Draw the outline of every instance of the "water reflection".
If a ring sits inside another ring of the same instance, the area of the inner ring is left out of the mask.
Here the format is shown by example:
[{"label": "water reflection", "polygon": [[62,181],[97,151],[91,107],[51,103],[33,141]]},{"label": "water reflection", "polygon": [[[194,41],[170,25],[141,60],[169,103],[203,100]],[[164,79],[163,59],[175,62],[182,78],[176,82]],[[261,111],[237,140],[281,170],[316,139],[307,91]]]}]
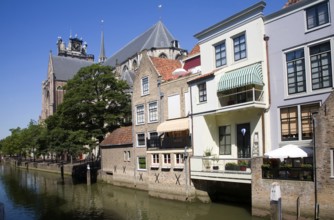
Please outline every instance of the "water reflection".
[{"label": "water reflection", "polygon": [[147,192],[116,187],[108,184],[104,184],[100,183],[89,186],[85,184],[73,184],[70,177],[65,177],[63,181],[59,175],[42,172],[30,171],[23,170],[8,166],[1,166],[0,181],[0,201],[5,203],[5,211],[6,219],[21,219],[25,220],[36,219],[44,220],[63,219],[69,220],[74,219],[104,219],[127,220],[175,220],[180,219],[184,220],[217,219],[259,219],[251,217],[247,209],[233,206],[217,204],[188,203],[165,200],[161,200],[149,197]]}]

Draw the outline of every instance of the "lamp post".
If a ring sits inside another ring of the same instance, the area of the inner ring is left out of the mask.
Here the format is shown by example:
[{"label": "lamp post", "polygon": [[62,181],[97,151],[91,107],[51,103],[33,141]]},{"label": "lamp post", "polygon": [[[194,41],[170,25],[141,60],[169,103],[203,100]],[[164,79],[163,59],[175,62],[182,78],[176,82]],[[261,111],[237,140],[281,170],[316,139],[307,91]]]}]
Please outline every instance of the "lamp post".
[{"label": "lamp post", "polygon": [[313,136],[313,172],[314,190],[314,219],[319,219],[318,212],[319,214],[319,208],[317,196],[317,176],[316,167],[317,163],[316,158],[316,148],[315,135],[315,131],[316,121],[315,116],[319,113],[317,112],[313,112],[312,114],[312,118]]}]

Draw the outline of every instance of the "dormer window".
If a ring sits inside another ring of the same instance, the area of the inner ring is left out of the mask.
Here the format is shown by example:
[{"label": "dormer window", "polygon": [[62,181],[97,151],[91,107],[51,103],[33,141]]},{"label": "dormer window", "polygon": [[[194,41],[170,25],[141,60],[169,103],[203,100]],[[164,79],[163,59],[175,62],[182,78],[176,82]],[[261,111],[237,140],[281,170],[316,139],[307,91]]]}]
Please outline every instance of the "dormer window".
[{"label": "dormer window", "polygon": [[321,3],[314,6],[306,10],[307,24],[307,29],[311,29],[325,24],[329,23],[328,3],[327,1],[322,3]]}]

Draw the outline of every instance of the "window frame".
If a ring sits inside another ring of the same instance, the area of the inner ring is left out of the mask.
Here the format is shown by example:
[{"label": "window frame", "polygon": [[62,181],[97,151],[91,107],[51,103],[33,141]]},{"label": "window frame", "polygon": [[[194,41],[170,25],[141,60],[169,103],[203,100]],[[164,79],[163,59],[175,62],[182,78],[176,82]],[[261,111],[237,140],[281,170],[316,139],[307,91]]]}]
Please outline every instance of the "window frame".
[{"label": "window frame", "polygon": [[[290,107],[280,108],[280,122],[281,130],[280,128],[281,134],[281,141],[292,141],[299,140],[299,125],[298,121],[299,117],[298,110],[298,106],[288,106]],[[287,124],[287,130],[289,131],[285,132],[283,132],[283,125],[286,124]],[[294,124],[296,127],[294,130],[296,131],[296,133],[292,133],[293,128],[291,128]],[[283,118],[282,117],[283,113],[287,115],[287,117]],[[289,137],[283,138],[283,133],[285,136],[285,133]],[[287,112],[283,112],[282,114],[282,110],[287,110]],[[297,114],[293,117],[293,113]],[[283,120],[287,122],[283,123]],[[295,109],[295,111],[292,110]]]},{"label": "window frame", "polygon": [[[158,103],[159,102],[156,101],[148,103],[148,122],[152,123],[153,122],[158,122],[159,117],[158,112]],[[153,104],[155,104],[155,108],[151,108],[152,103]]]},{"label": "window frame", "polygon": [[[242,34],[237,35],[232,38],[233,42],[233,49],[234,61],[238,61],[247,58],[247,45],[246,34],[244,33],[240,33]],[[243,38],[244,41],[243,42],[241,41],[242,39],[240,38]],[[236,55],[239,55],[238,59],[237,57],[236,59]],[[242,49],[242,46],[244,46],[244,49]],[[243,54],[244,51],[244,56]]]},{"label": "window frame", "polygon": [[180,165],[184,165],[184,154],[182,153],[175,153],[174,155],[175,161],[175,165],[180,166]]},{"label": "window frame", "polygon": [[[145,133],[137,133],[137,147],[145,147],[146,143],[145,137]],[[143,136],[143,140],[139,138],[139,136]],[[140,144],[140,141],[143,141],[143,144]]]},{"label": "window frame", "polygon": [[[286,52],[285,55],[286,72],[287,88],[288,95],[292,95],[302,93],[307,91],[306,86],[306,68],[305,57],[305,53],[304,46],[303,48],[299,48],[291,51]],[[293,68],[293,71],[288,70],[291,64]],[[297,56],[300,51],[301,56]],[[299,67],[303,67],[300,71]],[[291,89],[295,89],[292,92]]]},{"label": "window frame", "polygon": [[171,165],[171,154],[169,153],[164,153],[163,156],[163,161],[162,161],[164,165],[169,166]]},{"label": "window frame", "polygon": [[330,150],[330,178],[334,178],[334,148],[333,148],[331,149]]},{"label": "window frame", "polygon": [[[223,125],[218,127],[219,137],[219,155],[232,155],[232,144],[231,129],[231,125]],[[225,138],[224,144],[222,146],[221,144],[221,140],[224,140],[224,136]],[[221,129],[222,129],[225,128],[225,131],[221,133]],[[229,133],[226,133],[226,129],[229,128]],[[226,137],[229,137],[229,143],[227,143],[227,139]],[[229,154],[228,152],[229,149]]]},{"label": "window frame", "polygon": [[[139,104],[141,105],[137,105],[136,108],[136,123],[137,125],[144,124],[145,122],[145,105],[143,104]],[[141,108],[143,109],[140,109]]]},{"label": "window frame", "polygon": [[[316,28],[324,26],[330,23],[330,19],[329,6],[328,1],[325,1],[318,4],[312,6],[306,9],[305,11],[306,29],[309,30],[316,29]],[[323,5],[326,9],[325,14],[325,18],[323,23],[319,23],[320,12],[319,11]],[[309,23],[310,19],[309,18],[311,15],[311,13],[314,13],[314,23],[313,25]]]},{"label": "window frame", "polygon": [[197,84],[198,90],[199,103],[202,103],[207,102],[207,93],[206,82],[201,83]]},{"label": "window frame", "polygon": [[[137,156],[137,170],[147,170],[147,165],[146,156]],[[142,159],[146,160],[144,161],[146,162],[141,164],[145,164],[145,168],[141,168],[141,165],[140,160]]]},{"label": "window frame", "polygon": [[151,157],[152,159],[152,165],[159,165],[160,163],[160,155],[157,153],[153,153]]},{"label": "window frame", "polygon": [[[317,90],[321,89],[330,88],[333,86],[332,71],[332,62],[331,49],[331,45],[330,41],[326,41],[315,45],[311,45],[309,48],[310,62],[310,72],[311,78],[312,90]],[[318,79],[318,83],[316,84],[320,84],[316,89],[315,86],[314,80],[315,80]],[[318,64],[315,68],[313,65],[313,61]],[[328,71],[328,75],[323,75],[326,70]],[[324,65],[324,57],[326,58],[327,64],[325,63]],[[324,85],[326,81],[329,85],[325,86]],[[315,50],[315,48],[319,49],[315,52],[311,49]],[[316,72],[312,71],[315,69],[319,70]],[[314,60],[311,59],[315,57],[316,59]],[[323,79],[325,78],[329,78],[327,80]],[[315,76],[320,76],[318,77],[313,77]],[[327,69],[325,68],[327,65]]]},{"label": "window frame", "polygon": [[[215,64],[216,68],[223,66],[227,64],[227,59],[226,46],[226,42],[224,41],[214,46],[215,52]],[[220,64],[216,64],[219,62],[220,62]],[[224,46],[224,48],[221,47]],[[226,60],[225,61],[225,62],[222,61]],[[218,52],[217,50],[218,48]]]},{"label": "window frame", "polygon": [[149,95],[149,80],[148,76],[144,76],[146,77],[142,77],[141,80],[141,90],[142,96]]}]

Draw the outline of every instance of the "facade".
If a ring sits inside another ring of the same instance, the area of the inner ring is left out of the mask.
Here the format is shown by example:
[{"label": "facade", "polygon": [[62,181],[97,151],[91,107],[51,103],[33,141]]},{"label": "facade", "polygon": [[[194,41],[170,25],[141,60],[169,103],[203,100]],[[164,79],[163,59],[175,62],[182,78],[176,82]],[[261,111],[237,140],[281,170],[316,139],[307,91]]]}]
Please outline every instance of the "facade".
[{"label": "facade", "polygon": [[268,125],[267,109],[269,105],[268,83],[264,34],[263,16],[264,2],[260,2],[210,27],[195,35],[199,42],[201,54],[201,63],[202,75],[188,82],[190,88],[192,115],[193,137],[193,156],[191,160],[191,178],[200,189],[203,183],[215,184],[219,182],[231,183],[235,185],[240,184],[240,190],[244,189],[250,193],[251,176],[250,161],[252,157],[262,155],[264,146],[269,137],[265,132]]},{"label": "facade", "polygon": [[[266,151],[288,145],[294,145],[311,150],[314,154],[304,158],[288,159],[283,161],[292,160],[292,167],[287,172],[280,171],[277,176],[267,178],[263,167],[261,171],[262,158],[253,161],[252,210],[252,215],[268,215],[269,196],[271,184],[276,181],[281,187],[283,216],[298,216],[297,210],[300,210],[300,216],[304,218],[317,219],[316,214],[325,219],[330,219],[334,216],[333,209],[327,205],[333,203],[333,158],[332,139],[333,115],[328,111],[333,104],[333,55],[333,35],[334,31],[331,21],[334,9],[334,0],[304,0],[302,1],[290,1],[284,9],[265,17],[265,33],[267,38],[268,54],[268,63],[270,75],[270,91],[271,95],[270,110],[270,127],[271,139],[267,146]],[[305,166],[306,162],[312,164],[311,169],[306,170]],[[316,211],[318,204],[320,212]],[[300,201],[299,208],[296,201]],[[279,170],[284,170],[280,165]]]},{"label": "facade", "polygon": [[67,48],[64,42],[60,37],[57,42],[58,52],[57,57],[50,52],[48,65],[47,78],[46,80],[42,82],[42,110],[40,120],[44,120],[55,113],[58,105],[63,102],[64,92],[63,87],[69,79],[70,79],[83,67],[89,66],[93,64],[94,60],[94,56],[87,53],[87,44],[81,40],[76,37],[74,38],[70,38]]},{"label": "facade", "polygon": [[121,127],[115,130],[110,134],[100,143],[101,153],[101,166],[102,170],[101,175],[103,180],[107,182],[111,182],[116,185],[124,186],[129,187],[133,186],[133,179],[135,167],[134,168],[135,161],[133,149],[132,130],[132,126],[128,126],[126,127]]},{"label": "facade", "polygon": [[301,146],[312,146],[312,120],[311,116],[313,112],[318,112],[319,108],[329,95],[333,89],[333,79],[332,75],[333,71],[333,38],[334,28],[330,21],[330,12],[334,10],[334,1],[310,1],[304,0],[266,17],[265,22],[265,30],[268,37],[268,50],[270,70],[270,82],[271,104],[270,108],[271,134],[271,140],[268,145],[272,149],[288,144],[293,144]]}]

